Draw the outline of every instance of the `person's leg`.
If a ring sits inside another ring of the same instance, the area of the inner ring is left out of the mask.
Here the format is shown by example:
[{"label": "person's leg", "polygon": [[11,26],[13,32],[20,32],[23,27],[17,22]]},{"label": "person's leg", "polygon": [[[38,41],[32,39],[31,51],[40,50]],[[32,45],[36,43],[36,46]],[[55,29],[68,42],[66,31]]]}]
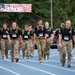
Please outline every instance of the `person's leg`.
[{"label": "person's leg", "polygon": [[4,59],[5,53],[5,40],[3,39],[1,39],[1,49],[2,59]]},{"label": "person's leg", "polygon": [[71,65],[72,53],[73,48],[72,41],[69,42],[67,48],[68,46],[67,50],[68,54],[68,62],[67,63],[68,67],[71,67]]}]

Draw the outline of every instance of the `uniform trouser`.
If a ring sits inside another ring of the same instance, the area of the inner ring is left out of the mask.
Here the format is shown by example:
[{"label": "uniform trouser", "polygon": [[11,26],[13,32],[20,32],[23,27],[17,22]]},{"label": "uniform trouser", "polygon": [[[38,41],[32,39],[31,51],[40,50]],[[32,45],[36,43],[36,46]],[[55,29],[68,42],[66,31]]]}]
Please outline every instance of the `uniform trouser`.
[{"label": "uniform trouser", "polygon": [[22,50],[23,44],[22,42],[21,44],[19,40],[19,54],[20,54],[20,50],[24,51]]},{"label": "uniform trouser", "polygon": [[31,55],[34,55],[34,44],[32,44],[31,51]]},{"label": "uniform trouser", "polygon": [[23,52],[24,54],[26,50],[26,57],[28,57],[32,54],[30,52],[32,47],[32,43],[31,39],[27,39],[29,40],[24,40],[23,47]]},{"label": "uniform trouser", "polygon": [[11,47],[11,59],[13,59],[16,58],[14,59],[19,58],[19,42],[16,38],[15,40],[12,40]]},{"label": "uniform trouser", "polygon": [[50,54],[50,38],[47,38],[46,40],[46,44],[44,54],[49,56]]},{"label": "uniform trouser", "polygon": [[38,53],[38,59],[41,60],[43,59],[45,47],[45,43],[42,41],[45,39],[37,39],[37,43]]},{"label": "uniform trouser", "polygon": [[7,57],[8,53],[8,40],[6,39],[1,39],[1,52],[2,56],[6,55]]},{"label": "uniform trouser", "polygon": [[73,47],[72,40],[68,41],[63,41],[62,39],[62,49],[60,51],[60,59],[61,63],[65,63],[66,61],[66,53],[68,53],[68,62],[66,62],[70,65],[71,64],[71,60]]},{"label": "uniform trouser", "polygon": [[[32,42],[31,47],[31,51],[30,49],[31,56],[34,55],[34,44]],[[30,40],[32,41],[31,38]]]}]

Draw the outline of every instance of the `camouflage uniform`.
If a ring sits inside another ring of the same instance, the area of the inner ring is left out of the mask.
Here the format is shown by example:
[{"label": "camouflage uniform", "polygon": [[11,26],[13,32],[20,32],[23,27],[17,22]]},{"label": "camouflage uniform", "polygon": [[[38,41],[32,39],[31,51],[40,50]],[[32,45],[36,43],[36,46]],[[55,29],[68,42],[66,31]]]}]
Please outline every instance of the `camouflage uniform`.
[{"label": "camouflage uniform", "polygon": [[9,34],[9,30],[7,28],[6,30],[2,29],[1,30],[1,50],[2,58],[3,60],[5,55],[7,59],[8,57],[8,47],[9,41],[8,43],[7,35]]},{"label": "camouflage uniform", "polygon": [[30,34],[31,39],[30,39],[32,42],[31,49],[30,54],[31,52],[31,57],[33,57],[34,53],[34,47],[33,40],[34,30],[32,30],[31,29]]},{"label": "camouflage uniform", "polygon": [[[26,56],[27,60],[31,55],[31,51],[32,45],[32,41],[30,37],[30,33],[31,32],[27,31],[24,30],[22,35],[23,39],[23,58]],[[26,55],[25,54],[26,51]]]},{"label": "camouflage uniform", "polygon": [[50,46],[51,38],[51,34],[53,34],[53,32],[51,28],[45,28],[45,34],[47,38],[46,39],[46,44],[44,53],[44,57],[45,59],[47,55],[47,59],[49,59],[50,53]]},{"label": "camouflage uniform", "polygon": [[35,29],[36,39],[38,51],[38,56],[39,62],[41,59],[41,63],[44,56],[45,45],[46,45],[44,42],[44,28],[41,24],[41,27],[37,26]]},{"label": "camouflage uniform", "polygon": [[59,40],[58,42],[59,34],[59,29],[56,29],[55,34],[54,32],[55,40],[57,43],[58,52],[60,50],[61,50],[59,46]]},{"label": "camouflage uniform", "polygon": [[19,46],[19,42],[16,38],[15,40],[12,40],[11,47],[11,59],[15,60],[14,59],[14,58],[17,59],[19,59],[19,49],[18,51]]},{"label": "camouflage uniform", "polygon": [[44,52],[44,57],[45,59],[47,54],[47,59],[49,59],[50,51],[50,41],[51,43],[50,38],[47,38],[46,40],[46,44]]},{"label": "camouflage uniform", "polygon": [[19,58],[19,42],[18,38],[21,34],[19,30],[18,29],[12,30],[14,29],[10,29],[10,36],[12,41],[11,44],[11,59],[13,63],[15,58],[16,62],[18,62]]},{"label": "camouflage uniform", "polygon": [[60,51],[60,59],[61,63],[64,63],[65,65],[66,60],[65,56],[66,58],[66,53],[68,53],[68,60],[67,64],[70,65],[71,65],[72,52],[73,48],[72,40],[66,41],[62,40],[62,49]]},{"label": "camouflage uniform", "polygon": [[31,51],[30,53],[32,46],[31,48],[32,42],[29,38],[28,40],[24,40],[23,47],[23,57],[25,57],[25,50],[26,52],[26,56],[27,60],[31,55]]},{"label": "camouflage uniform", "polygon": [[60,29],[59,34],[63,35],[62,36],[62,48],[60,50],[60,60],[62,64],[62,66],[64,66],[66,61],[66,53],[68,53],[68,59],[67,64],[69,68],[71,65],[72,52],[73,48],[72,40],[72,36],[74,36],[75,34],[74,30],[70,28],[70,29],[63,28],[65,29]]},{"label": "camouflage uniform", "polygon": [[[31,56],[32,58],[34,54],[34,44],[32,43],[30,52]],[[32,41],[32,40],[31,39],[31,41]]]}]

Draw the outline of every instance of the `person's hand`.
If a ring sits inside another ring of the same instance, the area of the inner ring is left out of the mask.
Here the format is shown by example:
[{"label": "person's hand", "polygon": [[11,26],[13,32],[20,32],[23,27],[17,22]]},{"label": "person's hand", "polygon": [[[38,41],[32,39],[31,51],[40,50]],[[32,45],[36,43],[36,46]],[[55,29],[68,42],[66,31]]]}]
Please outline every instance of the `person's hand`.
[{"label": "person's hand", "polygon": [[46,43],[46,39],[44,39],[43,42]]},{"label": "person's hand", "polygon": [[53,41],[49,42],[52,44],[53,44]]},{"label": "person's hand", "polygon": [[36,44],[36,40],[34,40],[33,44]]},{"label": "person's hand", "polygon": [[23,40],[21,40],[20,42],[22,45],[23,41]]},{"label": "person's hand", "polygon": [[9,40],[9,43],[13,42],[11,41],[13,40]]},{"label": "person's hand", "polygon": [[57,45],[60,47],[58,48],[62,48],[62,44]]}]

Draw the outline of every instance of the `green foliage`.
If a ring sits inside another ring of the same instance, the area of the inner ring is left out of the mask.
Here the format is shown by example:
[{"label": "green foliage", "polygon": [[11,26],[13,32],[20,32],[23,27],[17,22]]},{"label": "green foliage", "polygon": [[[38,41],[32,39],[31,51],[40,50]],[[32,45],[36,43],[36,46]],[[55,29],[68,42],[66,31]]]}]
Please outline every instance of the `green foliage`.
[{"label": "green foliage", "polygon": [[[50,8],[50,4],[51,6],[50,1],[51,0],[0,0],[0,3],[19,3],[28,4],[32,4],[32,13],[0,13],[0,26],[1,26],[3,22],[7,22],[10,27],[11,23],[11,22],[15,20],[16,22],[17,20],[18,25],[22,28],[23,28],[25,24],[32,24],[34,27],[37,23],[36,22],[37,19],[42,19],[43,21],[43,25],[45,21],[46,23],[46,21],[50,22],[50,13],[51,15]],[[60,25],[63,21],[65,23],[66,20],[71,20],[73,28],[74,26],[75,28],[74,23],[75,25],[75,17],[74,19],[75,15],[75,8],[74,10],[75,4],[75,0],[53,0],[53,25],[54,29],[60,26]]]}]

